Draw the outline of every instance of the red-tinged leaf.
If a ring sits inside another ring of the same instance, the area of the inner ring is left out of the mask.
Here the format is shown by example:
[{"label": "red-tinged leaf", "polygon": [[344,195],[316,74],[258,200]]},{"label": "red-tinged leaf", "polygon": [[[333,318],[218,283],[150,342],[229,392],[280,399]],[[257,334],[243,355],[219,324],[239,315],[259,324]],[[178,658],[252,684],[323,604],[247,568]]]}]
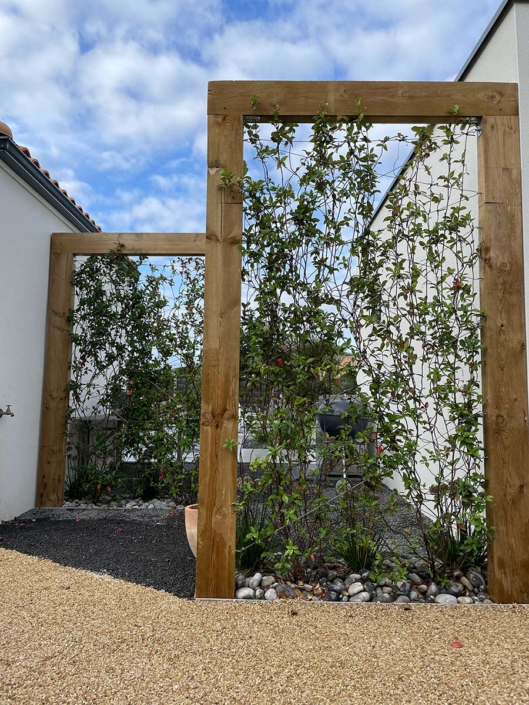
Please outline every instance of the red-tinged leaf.
[{"label": "red-tinged leaf", "polygon": [[463,644],[461,643],[457,637],[455,637],[455,638],[450,644],[451,647],[456,648],[463,648]]},{"label": "red-tinged leaf", "polygon": [[122,530],[124,529],[119,527],[116,529],[120,532],[124,531]]},{"label": "red-tinged leaf", "polygon": [[314,554],[311,554],[310,557],[312,562],[315,562],[315,558]]},{"label": "red-tinged leaf", "polygon": [[76,518],[76,522],[80,522],[85,520],[82,518]]}]

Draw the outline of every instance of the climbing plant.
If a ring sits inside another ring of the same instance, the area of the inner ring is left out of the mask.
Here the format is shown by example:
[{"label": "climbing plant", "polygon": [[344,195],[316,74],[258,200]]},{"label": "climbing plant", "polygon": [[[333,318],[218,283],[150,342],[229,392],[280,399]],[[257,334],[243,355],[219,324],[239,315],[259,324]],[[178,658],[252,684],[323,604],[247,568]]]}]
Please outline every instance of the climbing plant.
[{"label": "climbing plant", "polygon": [[[433,575],[455,569],[481,555],[487,532],[484,517],[486,499],[482,466],[479,328],[482,314],[477,306],[475,280],[480,250],[468,201],[475,195],[466,186],[466,153],[476,128],[465,120],[450,126],[415,127],[408,133],[382,138],[365,119],[332,118],[321,112],[299,140],[300,126],[275,120],[269,129],[249,120],[246,129],[248,168],[237,184],[231,173],[224,172],[225,185],[243,191],[245,220],[243,285],[242,374],[247,386],[254,389],[261,402],[242,414],[265,450],[240,481],[240,508],[260,497],[267,508],[268,523],[251,528],[247,537],[267,546],[264,556],[279,570],[301,578],[307,565],[324,558],[333,548],[341,554],[362,545],[381,559],[380,535],[389,513],[406,502],[415,516],[416,532],[401,531],[400,545],[426,559]],[[316,408],[329,409],[337,393],[349,403],[348,418],[362,429],[354,441],[346,431],[315,446]],[[373,228],[373,217],[382,182],[398,147],[412,148],[406,167],[388,196],[383,227]],[[328,488],[330,471],[347,468],[362,477],[354,488],[341,481],[334,499]],[[391,497],[379,502],[383,483],[394,487]]]},{"label": "climbing plant", "polygon": [[68,417],[68,492],[71,497],[97,497],[104,493],[141,495],[148,499],[161,490],[182,501],[196,499],[197,485],[202,327],[203,319],[203,260],[181,258],[155,265],[144,257],[131,259],[117,251],[106,255],[78,259],[74,273],[75,305],[70,314],[73,347]]}]

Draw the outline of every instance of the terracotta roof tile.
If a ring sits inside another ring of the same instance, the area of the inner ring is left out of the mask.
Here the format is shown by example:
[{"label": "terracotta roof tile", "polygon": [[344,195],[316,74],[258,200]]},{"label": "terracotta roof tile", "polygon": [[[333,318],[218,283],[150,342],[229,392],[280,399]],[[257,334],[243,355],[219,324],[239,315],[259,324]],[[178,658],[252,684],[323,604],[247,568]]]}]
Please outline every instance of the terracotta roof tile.
[{"label": "terracotta roof tile", "polygon": [[[39,160],[32,156],[30,150],[26,147],[13,142],[17,147],[34,165],[38,167],[43,175],[50,180],[53,185],[76,206],[81,213],[101,232],[101,227],[96,223],[82,207],[77,204],[74,198],[70,196],[64,188],[62,188],[57,180],[51,178],[49,171],[41,167]],[[6,135],[12,139],[13,139],[13,135],[11,129],[4,123],[0,120],[0,135]]]}]

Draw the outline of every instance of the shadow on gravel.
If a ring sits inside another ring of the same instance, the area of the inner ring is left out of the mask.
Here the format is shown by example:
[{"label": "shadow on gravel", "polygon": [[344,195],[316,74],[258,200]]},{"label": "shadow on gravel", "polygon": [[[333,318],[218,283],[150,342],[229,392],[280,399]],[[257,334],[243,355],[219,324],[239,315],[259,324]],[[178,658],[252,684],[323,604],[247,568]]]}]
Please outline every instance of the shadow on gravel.
[{"label": "shadow on gravel", "polygon": [[125,512],[113,513],[108,510],[100,510],[99,516],[93,511],[83,518],[83,512],[77,512],[70,518],[64,518],[64,511],[56,520],[43,510],[44,515],[39,517],[39,509],[10,522],[0,524],[0,547],[31,555],[49,559],[64,566],[85,569],[163,590],[183,598],[193,597],[195,580],[195,560],[187,543],[183,515],[161,516],[129,519]]}]

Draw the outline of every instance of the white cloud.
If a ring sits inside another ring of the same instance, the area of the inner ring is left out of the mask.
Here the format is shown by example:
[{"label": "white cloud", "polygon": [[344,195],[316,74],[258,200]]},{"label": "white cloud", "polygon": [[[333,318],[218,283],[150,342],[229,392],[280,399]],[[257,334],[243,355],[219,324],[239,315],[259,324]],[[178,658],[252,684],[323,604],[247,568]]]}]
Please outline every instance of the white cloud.
[{"label": "white cloud", "polygon": [[[206,97],[208,80],[245,78],[266,79],[449,79],[460,67],[500,0],[447,0],[441,5],[435,0],[293,0],[262,0],[262,12],[252,11],[253,20],[226,20],[227,0],[130,0],[125,4],[112,0],[0,0],[0,58],[2,69],[3,118],[13,127],[16,140],[27,145],[53,175],[68,167],[65,179],[75,198],[84,199],[100,208],[99,218],[119,229],[203,229],[203,206],[199,189],[206,148]],[[109,178],[114,173],[119,180],[137,180],[126,190],[136,193],[133,205],[125,209]],[[87,189],[88,173],[101,172],[106,191],[97,198]],[[189,160],[175,164],[176,176],[165,169],[168,161],[179,157]],[[186,169],[195,185],[190,192],[180,170]]]},{"label": "white cloud", "polygon": [[184,197],[178,198],[150,196],[143,197],[139,196],[128,205],[124,205],[110,210],[104,218],[105,229],[111,231],[148,232],[204,232],[205,226],[205,199],[192,199]]}]

